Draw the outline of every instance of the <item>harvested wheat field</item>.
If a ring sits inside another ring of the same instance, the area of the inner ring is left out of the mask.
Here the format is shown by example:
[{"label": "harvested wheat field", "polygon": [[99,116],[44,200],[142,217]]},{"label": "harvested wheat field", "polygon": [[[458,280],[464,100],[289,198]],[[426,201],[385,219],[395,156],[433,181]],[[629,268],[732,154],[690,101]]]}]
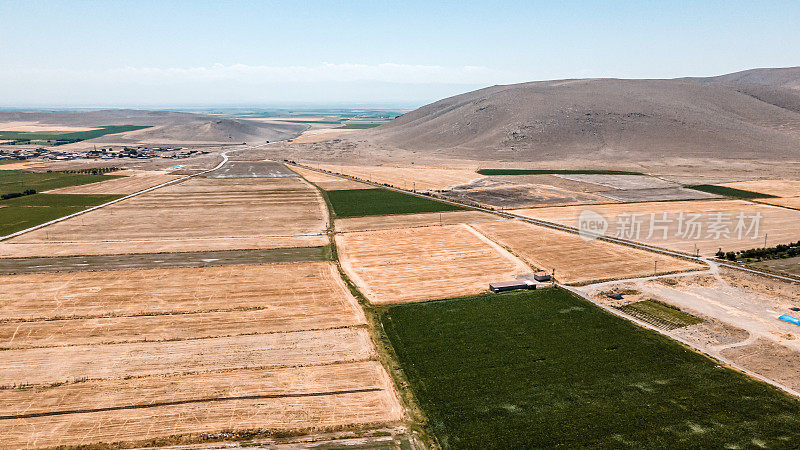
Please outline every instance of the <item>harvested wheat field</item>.
[{"label": "harvested wheat field", "polygon": [[55,256],[82,254],[142,253],[171,251],[224,250],[250,248],[291,247],[325,245],[325,237],[319,235],[325,231],[327,220],[327,209],[318,191],[298,177],[278,178],[216,179],[197,178],[165,187],[65,221],[23,235],[0,244],[0,257]]},{"label": "harvested wheat field", "polygon": [[450,225],[465,223],[496,221],[499,217],[495,215],[478,211],[466,210],[462,211],[451,211],[410,214],[401,214],[378,216],[371,216],[337,219],[335,221],[336,230],[340,232],[371,231],[392,229]]},{"label": "harvested wheat field", "polygon": [[721,186],[760,193],[780,197],[800,197],[800,180],[789,180],[781,179],[779,180],[760,180],[744,181],[725,183],[719,184]]},{"label": "harvested wheat field", "polygon": [[530,268],[508,252],[465,225],[412,228],[338,234],[336,238],[341,263],[345,271],[372,303],[395,303],[454,297],[479,293],[487,290],[489,282],[513,279],[517,275],[531,272]]},{"label": "harvested wheat field", "polygon": [[130,343],[102,345],[78,345],[2,351],[3,364],[0,368],[0,387],[24,384],[43,385],[72,382],[83,379],[120,378],[215,370],[311,365],[371,359],[374,354],[369,335],[364,328],[343,328],[339,329],[319,330],[171,341]]},{"label": "harvested wheat field", "polygon": [[533,266],[549,272],[554,269],[556,277],[560,282],[579,284],[604,280],[639,277],[654,275],[656,267],[658,274],[701,269],[705,267],[689,261],[671,257],[597,240],[587,242],[576,234],[560,231],[515,220],[471,224],[471,226],[486,236],[509,250]]},{"label": "harvested wheat field", "polygon": [[372,185],[366,184],[335,176],[296,166],[290,166],[290,169],[294,171],[307,180],[322,189],[327,191],[334,190],[369,189],[374,187]]},{"label": "harvested wheat field", "polygon": [[426,166],[354,166],[306,164],[320,169],[352,176],[374,182],[393,186],[404,189],[429,190],[438,190],[447,188],[451,186],[463,184],[484,178],[484,176],[477,174],[474,168],[457,169]]},{"label": "harvested wheat field", "polygon": [[769,198],[759,199],[758,202],[787,208],[796,209],[800,210],[800,197],[789,197],[785,198]]},{"label": "harvested wheat field", "polygon": [[130,194],[177,179],[182,177],[178,175],[170,175],[165,172],[155,171],[126,170],[112,173],[108,175],[121,175],[121,177],[95,183],[60,188],[48,191],[45,193],[60,194],[116,194],[125,195]]},{"label": "harvested wheat field", "polygon": [[0,387],[0,434],[11,447],[91,444],[99,442],[142,441],[182,434],[260,429],[281,432],[384,425],[399,421],[403,413],[390,378],[377,361],[363,312],[330,261],[283,264],[18,275],[0,277],[7,300],[0,305]]},{"label": "harvested wheat field", "polygon": [[[765,232],[768,246],[797,241],[800,237],[800,228],[796,227],[800,219],[800,211],[737,200],[705,200],[700,201],[647,202],[643,203],[560,207],[514,210],[515,214],[577,228],[579,215],[587,209],[601,214],[610,223],[606,235],[619,236],[632,241],[643,242],[659,247],[691,254],[699,251],[700,255],[713,255],[720,247],[724,252],[764,246]],[[741,239],[737,230],[741,213],[743,225]],[[683,223],[679,230],[681,213],[683,213]],[[638,223],[638,234],[635,228],[634,223]],[[695,225],[689,224],[692,217]],[[755,218],[760,214],[760,220]]]},{"label": "harvested wheat field", "polygon": [[[264,309],[274,314],[274,321],[302,320],[311,328],[322,328],[330,325],[336,314],[352,317],[350,324],[364,323],[361,311],[351,296],[332,263],[327,261],[253,266],[236,266],[39,274],[10,275],[1,277],[4,296],[8,301],[0,303],[0,316],[4,322],[15,320],[49,320],[55,318],[87,318],[133,316]],[[340,326],[346,323],[336,322],[333,326]]]}]

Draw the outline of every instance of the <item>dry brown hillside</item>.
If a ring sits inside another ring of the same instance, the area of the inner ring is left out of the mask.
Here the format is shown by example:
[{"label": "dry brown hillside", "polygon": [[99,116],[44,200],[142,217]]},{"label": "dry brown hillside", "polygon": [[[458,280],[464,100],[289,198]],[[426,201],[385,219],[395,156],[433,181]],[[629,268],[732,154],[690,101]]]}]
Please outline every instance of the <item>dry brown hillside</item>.
[{"label": "dry brown hillside", "polygon": [[[363,134],[369,141],[428,154],[485,160],[497,159],[522,161],[580,159],[603,161],[625,160],[630,161],[682,157],[690,158],[800,160],[800,92],[784,87],[800,79],[800,69],[786,70],[771,78],[764,73],[741,75],[749,83],[737,83],[735,78],[720,80],[704,79],[650,80],[587,79],[536,82],[490,87],[445,99],[410,112],[389,123]],[[772,78],[781,82],[776,86],[768,84]],[[762,84],[753,84],[754,79],[762,80]]]}]

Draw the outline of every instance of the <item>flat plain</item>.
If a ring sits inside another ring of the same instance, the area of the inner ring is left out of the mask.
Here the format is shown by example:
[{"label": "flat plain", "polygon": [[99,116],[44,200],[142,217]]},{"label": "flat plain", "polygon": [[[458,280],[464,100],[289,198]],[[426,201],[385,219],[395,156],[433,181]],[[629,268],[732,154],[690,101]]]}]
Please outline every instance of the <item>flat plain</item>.
[{"label": "flat plain", "polygon": [[800,180],[776,179],[778,180],[760,180],[744,181],[725,183],[719,185],[737,189],[747,190],[780,197],[800,197]]},{"label": "flat plain", "polygon": [[337,232],[366,231],[446,225],[492,221],[496,221],[498,216],[488,213],[471,210],[451,211],[424,213],[358,217],[339,219],[334,220]]},{"label": "flat plain", "polygon": [[376,166],[309,164],[310,166],[335,173],[339,173],[382,184],[386,184],[407,190],[435,190],[444,189],[451,186],[468,183],[485,177],[476,173],[475,168],[449,168],[429,166]]},{"label": "flat plain", "polygon": [[398,423],[404,416],[390,378],[377,360],[364,314],[330,261],[263,265],[12,275],[0,277],[8,303],[3,301],[0,325],[0,357],[4,362],[0,371],[0,433],[4,438],[3,444],[12,447],[39,447],[119,442],[168,442],[175,434],[197,440],[200,433],[261,430],[265,433],[306,432]]},{"label": "flat plain", "polygon": [[533,266],[551,272],[554,268],[557,280],[564,283],[584,283],[623,278],[631,278],[682,271],[701,269],[705,267],[689,261],[597,240],[585,241],[575,234],[534,225],[517,220],[476,223],[469,225],[486,236],[509,250]]},{"label": "flat plain", "polygon": [[531,269],[508,252],[465,225],[440,226],[338,234],[336,240],[342,268],[372,303],[393,303],[426,300],[479,293],[487,290],[489,282],[513,280],[516,275],[530,273]]},{"label": "flat plain", "polygon": [[321,235],[327,222],[327,209],[318,191],[297,177],[280,178],[194,179],[165,187],[3,242],[0,246],[0,257],[42,256],[213,250],[224,250],[248,248],[293,247],[326,245],[326,238]]},{"label": "flat plain", "polygon": [[[789,209],[737,200],[702,200],[695,201],[653,202],[560,207],[514,210],[515,214],[577,228],[579,215],[587,209],[602,215],[610,223],[606,235],[615,236],[621,231],[620,235],[634,241],[643,242],[659,247],[691,254],[698,250],[701,255],[711,256],[720,248],[724,251],[740,250],[763,246],[766,232],[768,246],[797,241],[800,237],[800,230],[796,225],[800,219],[800,212]],[[736,230],[739,214],[743,214],[745,228],[740,239]],[[718,234],[709,227],[715,222],[722,223],[720,230],[728,232]],[[691,215],[697,215],[695,222],[700,225],[689,228],[688,221]],[[679,218],[682,212],[684,216],[683,229],[678,234]],[[631,227],[634,217],[639,224],[639,234]],[[666,213],[667,222],[660,222]],[[754,221],[759,227],[750,228]],[[664,236],[664,225],[666,229],[666,240]],[[760,213],[760,219],[753,218]],[[650,230],[655,232],[648,237]]]},{"label": "flat plain", "polygon": [[327,174],[297,166],[291,166],[291,169],[310,182],[322,189],[327,191],[340,190],[363,189],[373,188],[374,186]]},{"label": "flat plain", "polygon": [[121,194],[125,195],[130,194],[170,181],[180,178],[180,175],[171,175],[162,171],[150,171],[126,170],[111,173],[114,179],[101,180],[93,183],[59,188],[48,191],[48,193],[61,194]]},{"label": "flat plain", "polygon": [[392,306],[384,311],[381,319],[412,389],[443,446],[454,448],[616,448],[620,447],[649,448],[702,447],[707,448],[782,447],[800,438],[800,403],[794,398],[687,348],[667,337],[610,314],[564,289],[553,288],[516,293],[492,294],[443,301]]}]

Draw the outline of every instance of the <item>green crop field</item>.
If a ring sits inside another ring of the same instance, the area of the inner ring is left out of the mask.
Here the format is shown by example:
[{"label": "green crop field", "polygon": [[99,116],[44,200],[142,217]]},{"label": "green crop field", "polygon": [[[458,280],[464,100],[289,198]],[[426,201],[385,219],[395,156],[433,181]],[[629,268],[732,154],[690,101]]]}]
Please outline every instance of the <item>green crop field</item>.
[{"label": "green crop field", "polygon": [[750,191],[715,185],[688,185],[687,188],[709,193],[740,199],[772,198],[776,198],[776,196]]},{"label": "green crop field", "polygon": [[101,181],[110,180],[120,176],[112,175],[104,175],[78,174],[57,172],[41,173],[31,172],[19,170],[10,170],[8,171],[0,171],[0,194],[19,192],[29,189],[35,190],[39,192],[62,187],[87,184]]},{"label": "green crop field", "polygon": [[364,129],[373,128],[381,125],[381,124],[359,123],[348,123],[341,126],[337,128],[344,129]]},{"label": "green crop field", "polygon": [[0,201],[0,237],[64,216],[122,197],[121,195],[85,195],[63,194],[36,194]]},{"label": "green crop field", "polygon": [[327,191],[328,198],[337,217],[360,217],[365,216],[448,211],[464,209],[458,206],[440,202],[425,198],[385,189],[359,189],[355,190],[343,190]]},{"label": "green crop field", "polygon": [[535,175],[550,174],[573,175],[583,174],[614,175],[644,175],[639,172],[635,172],[611,170],[560,170],[538,169],[481,169],[476,172],[482,175]]},{"label": "green crop field", "polygon": [[29,132],[0,131],[0,139],[6,140],[39,141],[51,141],[55,143],[60,143],[77,142],[85,140],[92,139],[106,135],[138,130],[148,128],[150,126],[119,125],[121,126],[106,126],[93,130],[77,132],[63,131]]},{"label": "green crop field", "polygon": [[665,329],[670,330],[703,322],[698,318],[683,312],[680,309],[655,300],[646,300],[633,303],[619,307],[618,309],[632,316],[651,324]]},{"label": "green crop field", "polygon": [[716,448],[791,447],[800,440],[800,401],[772,387],[726,368],[664,336],[621,319],[558,287],[540,290],[478,296],[389,307],[381,311],[381,320],[419,405],[430,421],[430,427],[444,448]]}]

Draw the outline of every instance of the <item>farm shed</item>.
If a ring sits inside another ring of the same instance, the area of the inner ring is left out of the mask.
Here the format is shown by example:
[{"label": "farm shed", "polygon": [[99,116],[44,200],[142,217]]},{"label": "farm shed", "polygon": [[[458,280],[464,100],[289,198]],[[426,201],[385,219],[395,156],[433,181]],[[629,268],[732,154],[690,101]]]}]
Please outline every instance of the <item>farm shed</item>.
[{"label": "farm shed", "polygon": [[517,280],[513,281],[509,281],[490,283],[489,287],[490,291],[495,293],[514,290],[525,289],[535,289],[536,285],[532,282],[527,280]]},{"label": "farm shed", "polygon": [[535,280],[540,282],[545,281],[550,281],[551,278],[549,274],[544,271],[541,271],[534,274],[534,278]]}]

